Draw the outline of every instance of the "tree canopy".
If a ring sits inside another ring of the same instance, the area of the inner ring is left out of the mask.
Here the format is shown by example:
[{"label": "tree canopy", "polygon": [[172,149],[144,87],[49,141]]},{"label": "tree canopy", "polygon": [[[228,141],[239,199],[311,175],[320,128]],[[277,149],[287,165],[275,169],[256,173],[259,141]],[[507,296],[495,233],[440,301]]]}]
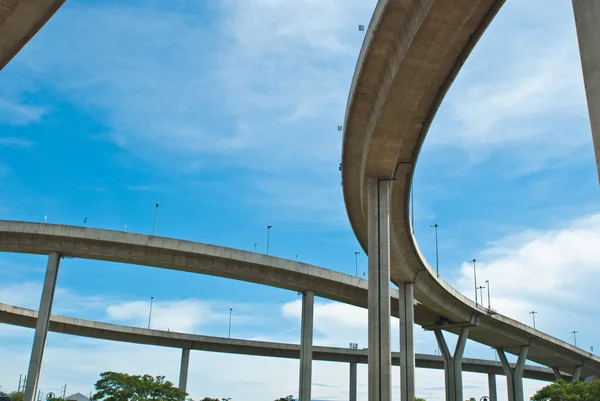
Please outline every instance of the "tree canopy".
[{"label": "tree canopy", "polygon": [[584,382],[580,381],[570,382],[559,380],[539,390],[531,399],[533,401],[595,401],[600,400],[600,381]]},{"label": "tree canopy", "polygon": [[144,401],[148,400],[175,401],[185,401],[187,394],[174,386],[172,382],[165,380],[165,376],[158,376],[155,378],[150,375],[129,375],[124,373],[108,372],[101,373],[100,378],[95,385],[96,393],[92,396],[92,400],[97,401]]}]

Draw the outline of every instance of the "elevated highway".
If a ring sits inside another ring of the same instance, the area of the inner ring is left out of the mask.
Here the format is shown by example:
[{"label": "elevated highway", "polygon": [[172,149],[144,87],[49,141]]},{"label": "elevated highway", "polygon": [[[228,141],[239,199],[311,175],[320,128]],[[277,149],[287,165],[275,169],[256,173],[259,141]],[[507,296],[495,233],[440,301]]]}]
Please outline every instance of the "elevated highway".
[{"label": "elevated highway", "polygon": [[[364,308],[368,305],[367,281],[353,276],[299,262],[256,253],[200,243],[126,232],[71,226],[12,221],[0,221],[0,251],[47,255],[55,251],[63,256],[101,260],[148,266],[230,278],[301,292],[312,291],[315,295]],[[600,372],[600,358],[548,335],[498,314],[488,315],[485,309],[471,307],[480,319],[474,322],[488,322],[486,328],[493,324],[499,326],[499,332],[490,334],[491,339],[505,338],[504,342],[490,344],[490,340],[484,338],[480,342],[493,346],[516,347],[516,338],[527,337],[527,343],[536,350],[529,359],[570,374],[577,367],[581,367],[581,374],[587,376]],[[420,303],[414,303],[415,322],[426,328],[434,326],[444,316]],[[398,316],[398,291],[391,288],[391,303],[396,306],[392,314]],[[456,325],[450,323],[444,327],[450,331],[456,331]],[[484,336],[487,329],[479,328]]]},{"label": "elevated highway", "polygon": [[0,0],[0,70],[2,70],[12,59],[47,22],[63,4],[66,0]]},{"label": "elevated highway", "polygon": [[[126,326],[56,315],[52,315],[50,323],[50,331],[58,333],[105,340],[173,348],[269,357],[300,359],[300,344],[295,344],[216,337]],[[367,350],[362,350],[345,348],[313,346],[313,360],[346,363],[367,363]],[[35,328],[38,314],[35,310],[0,303],[0,323],[29,328]],[[463,360],[463,369],[470,372],[497,375],[504,375],[501,364],[497,362],[468,358]],[[524,377],[535,380],[552,381],[556,379],[555,374],[551,369],[528,365],[524,371]],[[443,357],[435,355],[417,354],[416,363],[418,368],[444,369]],[[394,352],[393,361],[394,365],[399,365],[399,354]],[[563,379],[570,380],[571,376],[567,374],[561,374]]]},{"label": "elevated highway", "polygon": [[[599,372],[600,360],[589,353],[507,317],[489,311],[464,296],[439,277],[421,253],[411,227],[409,202],[413,175],[419,153],[433,119],[445,95],[473,48],[503,4],[505,0],[411,0],[379,0],[365,36],[352,81],[346,111],[342,152],[342,185],[348,216],[357,238],[376,266],[375,271],[388,269],[392,281],[401,288],[409,285],[419,303],[440,317],[433,326],[449,331],[498,349],[502,357],[507,352],[548,366],[571,370],[580,368],[586,375]],[[447,400],[461,399],[463,390],[448,390]],[[522,390],[515,384],[510,400],[523,400]],[[370,386],[386,379],[387,371],[382,375],[375,371]],[[594,4],[599,5],[597,0],[575,0],[574,4]],[[463,384],[452,374],[447,379],[457,387]],[[415,395],[402,394],[403,401]],[[385,336],[386,328],[375,337]],[[370,399],[377,399],[382,395],[374,394]],[[385,308],[385,295],[380,303]]]}]

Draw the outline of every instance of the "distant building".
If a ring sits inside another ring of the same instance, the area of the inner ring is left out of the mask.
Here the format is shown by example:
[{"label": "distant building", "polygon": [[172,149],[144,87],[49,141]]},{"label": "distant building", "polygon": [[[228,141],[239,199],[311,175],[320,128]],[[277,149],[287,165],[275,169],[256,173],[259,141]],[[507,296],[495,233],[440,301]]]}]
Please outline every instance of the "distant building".
[{"label": "distant building", "polygon": [[90,401],[90,398],[80,393],[76,393],[66,397],[66,400],[77,401]]}]

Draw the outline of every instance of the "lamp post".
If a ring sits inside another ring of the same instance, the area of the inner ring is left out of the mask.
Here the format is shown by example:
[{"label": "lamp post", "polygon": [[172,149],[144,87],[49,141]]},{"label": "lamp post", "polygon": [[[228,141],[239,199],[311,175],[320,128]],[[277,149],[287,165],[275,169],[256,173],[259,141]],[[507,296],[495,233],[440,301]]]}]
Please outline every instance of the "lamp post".
[{"label": "lamp post", "polygon": [[471,262],[473,263],[474,273],[474,282],[475,294],[475,298],[476,306],[478,305],[477,288],[476,269],[476,260],[474,257]]},{"label": "lamp post", "polygon": [[267,228],[267,245],[266,252],[267,256],[269,254],[270,236],[270,230],[272,227],[272,225],[268,225]]},{"label": "lamp post", "polygon": [[478,286],[478,288],[480,291],[480,296],[479,300],[480,299],[482,303],[482,306],[484,306],[483,295],[483,289],[487,288],[484,286]]},{"label": "lamp post", "polygon": [[488,309],[491,310],[490,297],[490,287],[489,280],[486,280],[485,283],[486,283],[488,298]]},{"label": "lamp post", "polygon": [[360,253],[360,251],[355,251],[355,261],[356,273],[356,277],[358,277],[358,256]]},{"label": "lamp post", "polygon": [[571,333],[573,334],[574,342],[575,347],[577,347],[576,334],[579,332],[577,331],[572,331]]},{"label": "lamp post", "polygon": [[153,236],[155,235],[157,219],[158,214],[159,204],[160,203],[156,202],[155,209],[155,215],[153,229]]},{"label": "lamp post", "polygon": [[149,313],[148,328],[149,329],[150,329],[151,323],[152,311],[153,301],[154,297],[152,295],[151,297]]},{"label": "lamp post", "polygon": [[88,218],[86,216],[84,219],[84,227],[87,227],[87,222]]},{"label": "lamp post", "polygon": [[438,278],[439,276],[439,261],[438,242],[438,225],[437,223],[430,226],[431,227],[435,228],[435,237],[436,257],[436,271]]},{"label": "lamp post", "polygon": [[229,327],[228,338],[232,337],[231,336],[231,326],[232,312],[232,308],[230,308],[229,321]]},{"label": "lamp post", "polygon": [[536,326],[535,319],[535,314],[539,313],[535,311],[532,311],[528,313],[532,315],[533,323],[533,327],[535,330]]}]

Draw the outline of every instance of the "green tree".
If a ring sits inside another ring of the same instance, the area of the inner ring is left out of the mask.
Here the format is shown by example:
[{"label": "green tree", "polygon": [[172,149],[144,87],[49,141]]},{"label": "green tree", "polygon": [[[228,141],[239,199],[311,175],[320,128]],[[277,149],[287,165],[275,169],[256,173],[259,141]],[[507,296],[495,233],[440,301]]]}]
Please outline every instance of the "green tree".
[{"label": "green tree", "polygon": [[288,396],[284,398],[284,397],[279,398],[274,401],[293,401],[293,395],[288,395]]},{"label": "green tree", "polygon": [[415,397],[414,401],[426,401],[424,398],[416,397]]},{"label": "green tree", "polygon": [[221,401],[220,399],[216,398],[214,398],[206,397],[201,400],[202,401]]},{"label": "green tree", "polygon": [[100,378],[95,385],[96,393],[92,396],[92,400],[97,401],[143,401],[150,400],[173,401],[185,401],[187,394],[174,386],[172,382],[165,380],[165,376],[157,376],[156,378],[147,374],[142,376],[138,375],[129,375],[124,373],[110,372],[105,372],[100,375]]},{"label": "green tree", "polygon": [[14,393],[13,391],[10,395],[12,401],[24,401],[24,392],[19,392],[15,391]]},{"label": "green tree", "polygon": [[584,382],[580,381],[570,382],[559,380],[539,390],[531,399],[533,401],[595,401],[600,400],[600,381]]}]

